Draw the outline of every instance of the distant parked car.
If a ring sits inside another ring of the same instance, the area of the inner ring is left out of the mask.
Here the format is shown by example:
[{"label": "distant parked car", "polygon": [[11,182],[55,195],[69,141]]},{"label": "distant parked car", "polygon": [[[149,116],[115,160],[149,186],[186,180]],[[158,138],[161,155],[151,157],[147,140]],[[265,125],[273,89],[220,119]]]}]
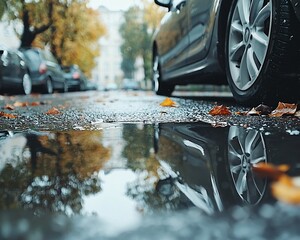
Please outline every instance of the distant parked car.
[{"label": "distant parked car", "polygon": [[21,93],[27,95],[31,93],[32,87],[32,82],[28,72],[28,69],[24,60],[24,57],[22,53],[16,50],[10,50],[0,47],[0,86],[1,92],[12,93]]},{"label": "distant parked car", "polygon": [[140,88],[139,83],[133,79],[129,79],[125,78],[123,81],[123,90],[139,90]]},{"label": "distant parked car", "polygon": [[86,77],[82,71],[80,69],[78,65],[72,65],[68,66],[63,66],[62,68],[64,72],[64,76],[67,81],[68,87],[69,90],[73,90],[82,91],[86,89],[87,81]]},{"label": "distant parked car", "polygon": [[25,57],[25,60],[29,68],[29,73],[32,80],[33,88],[35,90],[41,91],[42,93],[46,93],[51,94],[55,90],[66,92],[68,91],[68,87],[67,82],[64,77],[64,73],[61,67],[58,63],[57,60],[50,51],[45,50],[37,48],[26,48],[24,49],[20,49],[23,53]]}]

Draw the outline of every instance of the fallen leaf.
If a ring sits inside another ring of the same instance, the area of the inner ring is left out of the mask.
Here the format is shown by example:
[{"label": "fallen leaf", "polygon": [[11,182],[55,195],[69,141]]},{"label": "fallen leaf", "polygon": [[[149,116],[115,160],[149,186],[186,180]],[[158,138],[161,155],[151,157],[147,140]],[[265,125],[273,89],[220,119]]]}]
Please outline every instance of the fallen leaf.
[{"label": "fallen leaf", "polygon": [[256,115],[260,115],[260,112],[258,111],[254,108],[253,108],[249,111],[248,111],[246,115],[252,115],[250,116]]},{"label": "fallen leaf", "polygon": [[229,108],[223,105],[219,105],[217,106],[216,106],[212,109],[209,111],[209,114],[213,116],[218,115],[231,115],[231,113],[229,109],[227,109]]},{"label": "fallen leaf", "polygon": [[29,105],[28,102],[18,102],[18,101],[14,103],[13,106],[16,107],[25,107]]},{"label": "fallen leaf", "polygon": [[57,108],[53,107],[47,111],[46,114],[51,115],[60,114],[60,112]]},{"label": "fallen leaf", "polygon": [[271,184],[271,188],[272,194],[274,197],[280,201],[290,204],[300,204],[300,190],[299,177],[290,177],[286,175],[282,175],[279,179]]},{"label": "fallen leaf", "polygon": [[11,104],[6,104],[4,107],[4,109],[10,110],[14,110],[14,106],[10,105]]},{"label": "fallen leaf", "polygon": [[30,106],[37,106],[41,105],[41,102],[34,102],[30,103]]},{"label": "fallen leaf", "polygon": [[270,113],[269,116],[274,117],[280,117],[284,115],[294,115],[296,112],[297,108],[297,104],[293,104],[287,103],[279,102],[277,108]]},{"label": "fallen leaf", "polygon": [[254,108],[257,112],[259,112],[260,115],[267,115],[271,113],[272,111],[271,107],[268,106],[263,104],[262,104],[258,105],[258,106]]},{"label": "fallen leaf", "polygon": [[160,102],[160,106],[167,107],[177,107],[178,105],[173,100],[168,97],[161,103]]},{"label": "fallen leaf", "polygon": [[289,165],[283,164],[276,166],[270,163],[259,163],[255,165],[254,164],[252,168],[254,173],[259,176],[262,177],[267,177],[272,179],[275,180],[279,179],[279,177],[286,173],[289,169],[291,167],[287,166]]},{"label": "fallen leaf", "polygon": [[300,117],[300,111],[297,111],[294,115],[294,116],[299,117]]},{"label": "fallen leaf", "polygon": [[16,115],[6,113],[1,111],[0,113],[0,117],[5,117],[6,118],[13,119],[17,117]]}]

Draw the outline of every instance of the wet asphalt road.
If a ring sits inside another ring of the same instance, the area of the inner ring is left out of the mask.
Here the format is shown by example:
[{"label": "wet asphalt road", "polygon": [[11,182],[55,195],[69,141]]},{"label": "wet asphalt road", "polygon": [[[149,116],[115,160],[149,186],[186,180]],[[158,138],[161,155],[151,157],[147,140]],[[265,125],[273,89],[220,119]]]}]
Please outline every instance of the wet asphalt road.
[{"label": "wet asphalt road", "polygon": [[[15,118],[5,116],[0,118],[0,125],[2,130],[89,130],[97,129],[102,123],[153,123],[176,122],[205,122],[213,124],[232,125],[237,125],[257,129],[266,130],[270,128],[276,128],[283,131],[292,131],[300,128],[300,119],[295,117],[288,117],[272,118],[264,116],[242,116],[235,114],[236,112],[247,111],[251,109],[237,105],[229,93],[221,93],[215,92],[205,93],[199,93],[195,98],[196,92],[175,92],[171,98],[176,102],[177,107],[161,107],[160,103],[166,98],[162,96],[156,96],[152,92],[136,91],[123,92],[121,91],[103,92],[92,91],[90,92],[56,93],[51,95],[9,96],[2,96],[0,99],[0,107],[4,113],[13,115]],[[222,104],[228,106],[233,115],[229,116],[212,116],[207,113],[216,105]],[[58,114],[46,113],[53,108],[58,109]],[[24,106],[19,106],[21,102]],[[9,108],[13,105],[13,109]]]},{"label": "wet asphalt road", "polygon": [[[156,96],[152,92],[134,91],[124,92],[120,91],[106,92],[90,91],[48,95],[14,96],[3,96],[0,100],[2,115],[0,119],[0,239],[9,239],[155,239],[298,239],[300,232],[298,225],[300,218],[299,207],[277,201],[270,193],[269,183],[247,173],[252,171],[247,158],[240,161],[244,164],[240,173],[236,171],[235,160],[244,146],[253,155],[254,160],[267,161],[276,164],[290,164],[291,170],[287,173],[299,177],[300,169],[299,163],[300,126],[299,118],[289,116],[274,118],[263,116],[242,116],[234,113],[251,109],[238,106],[229,93],[216,93],[175,92],[171,99],[176,102],[177,107],[163,107],[159,105],[166,97]],[[229,116],[212,116],[207,113],[216,105],[227,105],[233,114]],[[236,175],[248,177],[246,182]],[[234,156],[227,153],[230,148],[237,150],[231,152]]]}]

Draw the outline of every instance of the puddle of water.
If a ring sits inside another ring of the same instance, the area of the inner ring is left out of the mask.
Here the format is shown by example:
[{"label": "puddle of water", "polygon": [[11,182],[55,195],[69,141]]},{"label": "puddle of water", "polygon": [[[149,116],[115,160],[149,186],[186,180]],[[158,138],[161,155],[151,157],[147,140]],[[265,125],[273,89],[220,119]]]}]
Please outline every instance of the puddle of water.
[{"label": "puddle of water", "polygon": [[[266,134],[255,130],[236,127],[214,128],[205,124],[166,124],[154,125],[132,124],[104,124],[96,131],[40,132],[24,132],[20,133],[4,132],[0,133],[0,212],[7,210],[21,212],[29,211],[36,216],[57,213],[70,217],[79,216],[91,217],[95,215],[101,224],[101,234],[112,237],[124,232],[140,227],[144,219],[150,216],[159,216],[163,213],[176,213],[180,210],[196,207],[199,216],[210,216],[236,206],[255,205],[275,202],[270,194],[266,180],[253,175],[251,167],[259,162],[286,163],[292,166],[289,174],[295,175],[299,173],[298,157],[300,152],[299,145],[300,139],[295,130],[282,133],[270,131]],[[4,232],[0,228],[0,235]],[[182,221],[180,216],[177,220]]]}]

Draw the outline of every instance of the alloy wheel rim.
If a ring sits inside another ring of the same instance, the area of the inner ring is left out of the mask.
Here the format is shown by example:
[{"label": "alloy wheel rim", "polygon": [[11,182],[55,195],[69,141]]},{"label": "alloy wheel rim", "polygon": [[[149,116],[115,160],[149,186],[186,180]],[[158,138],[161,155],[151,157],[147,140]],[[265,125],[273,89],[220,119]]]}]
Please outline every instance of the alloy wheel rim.
[{"label": "alloy wheel rim", "polygon": [[257,1],[251,0],[238,0],[234,10],[229,31],[228,48],[228,59],[230,72],[233,82],[238,89],[243,91],[249,89],[256,81],[266,58],[271,31],[272,19],[272,1],[258,0]]},{"label": "alloy wheel rim", "polygon": [[252,167],[258,163],[267,162],[267,157],[264,139],[262,135],[259,131],[253,130],[248,130],[236,126],[232,126],[229,130],[228,141],[228,158],[230,171],[231,175],[236,191],[241,199],[246,202],[250,204],[256,204],[262,199],[265,192],[267,183],[266,179],[256,177],[253,172]]},{"label": "alloy wheel rim", "polygon": [[49,79],[47,79],[47,91],[50,95],[53,91],[53,88],[52,81]]},{"label": "alloy wheel rim", "polygon": [[31,93],[32,89],[32,85],[30,77],[28,74],[25,74],[23,77],[23,89],[25,94],[27,95]]}]

